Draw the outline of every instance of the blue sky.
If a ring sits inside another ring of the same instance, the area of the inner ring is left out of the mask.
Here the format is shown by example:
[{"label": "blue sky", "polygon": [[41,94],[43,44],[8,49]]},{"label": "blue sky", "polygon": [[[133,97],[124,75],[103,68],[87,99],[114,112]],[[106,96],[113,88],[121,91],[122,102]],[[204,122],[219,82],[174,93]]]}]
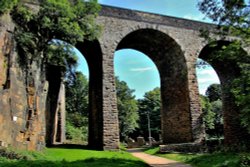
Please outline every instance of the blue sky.
[{"label": "blue sky", "polygon": [[[126,81],[129,87],[135,91],[136,98],[142,98],[145,92],[152,90],[156,87],[160,87],[160,80],[158,71],[154,63],[147,56],[142,53],[135,50],[128,49],[124,49],[116,52],[114,61],[115,71],[115,75],[119,76],[120,80]],[[176,1],[172,0],[99,0],[99,3],[108,5],[113,6],[143,11],[160,14],[194,20],[209,22],[209,20],[204,20],[204,16],[198,11],[197,6],[197,0],[180,0]],[[211,84],[220,82],[215,72],[212,67],[208,67],[204,69],[197,69],[198,80],[199,86],[199,90],[201,94],[205,94],[207,87]],[[88,72],[87,65],[85,59],[81,56],[79,56],[79,64],[78,69],[88,76]],[[80,55],[79,51],[77,55]]]}]

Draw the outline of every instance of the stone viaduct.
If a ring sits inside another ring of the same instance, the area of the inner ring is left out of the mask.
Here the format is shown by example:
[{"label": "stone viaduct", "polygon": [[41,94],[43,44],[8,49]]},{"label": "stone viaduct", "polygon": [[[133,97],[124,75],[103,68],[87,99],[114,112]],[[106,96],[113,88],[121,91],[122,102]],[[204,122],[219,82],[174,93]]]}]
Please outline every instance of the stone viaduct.
[{"label": "stone viaduct", "polygon": [[[213,50],[219,50],[224,45],[228,44],[228,41],[218,39],[218,47],[210,48],[208,44],[200,35],[200,29],[214,30],[215,25],[177,18],[107,6],[103,6],[99,16],[96,21],[103,26],[103,32],[100,38],[94,41],[86,41],[83,43],[79,43],[75,46],[86,58],[89,68],[90,73],[89,84],[89,144],[92,148],[109,150],[110,149],[117,149],[119,145],[119,131],[114,72],[114,55],[115,51],[128,48],[137,50],[144,53],[154,62],[158,69],[160,75],[161,85],[161,97],[162,101],[161,112],[161,116],[162,138],[164,143],[180,143],[195,142],[199,143],[203,141],[205,136],[204,129],[202,122],[202,114],[199,96],[195,65],[198,58],[208,61],[215,69],[219,76],[222,85],[223,91],[224,132],[225,138],[225,143],[231,145],[239,142],[247,136],[246,130],[240,128],[239,115],[236,105],[233,102],[233,98],[228,89],[230,82],[237,74],[236,62],[210,61],[209,57],[213,56]],[[6,121],[9,116],[1,107],[8,104],[11,98],[16,99],[12,93],[7,96],[2,92],[6,91],[3,87],[0,89],[0,131],[4,128],[3,123],[8,124],[14,132],[10,133],[4,131],[5,135],[12,134],[13,139],[17,138],[20,128],[15,128],[17,125],[10,122],[14,120]],[[0,77],[1,87],[6,81],[1,78],[6,78],[4,71],[3,53],[7,52],[6,48],[7,42],[7,37],[2,34],[7,30],[6,26],[1,25],[0,38]],[[45,125],[38,129],[40,137],[35,138],[34,146],[45,142]],[[4,137],[0,133],[0,141],[5,141],[10,144],[15,143],[8,137]],[[42,110],[40,116],[45,117],[45,110]],[[15,110],[24,110],[20,105]],[[40,123],[45,124],[45,120],[40,118]],[[16,78],[22,74],[16,73]],[[22,143],[22,139],[18,140]]]}]

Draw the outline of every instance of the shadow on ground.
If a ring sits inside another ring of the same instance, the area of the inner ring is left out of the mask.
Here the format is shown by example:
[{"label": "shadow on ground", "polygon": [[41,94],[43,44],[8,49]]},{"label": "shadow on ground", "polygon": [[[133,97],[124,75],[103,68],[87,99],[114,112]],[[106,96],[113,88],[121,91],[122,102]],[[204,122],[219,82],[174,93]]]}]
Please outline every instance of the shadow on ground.
[{"label": "shadow on ground", "polygon": [[72,149],[79,149],[92,150],[89,146],[85,145],[71,144],[60,144],[56,145],[46,146],[49,148],[57,148]]},{"label": "shadow on ground", "polygon": [[115,159],[96,158],[90,158],[88,159],[75,161],[69,162],[64,160],[60,161],[56,161],[36,160],[34,161],[24,160],[13,162],[1,162],[0,160],[0,166],[5,167],[149,167],[149,166],[140,161],[134,160],[129,160],[119,159],[113,158]]}]

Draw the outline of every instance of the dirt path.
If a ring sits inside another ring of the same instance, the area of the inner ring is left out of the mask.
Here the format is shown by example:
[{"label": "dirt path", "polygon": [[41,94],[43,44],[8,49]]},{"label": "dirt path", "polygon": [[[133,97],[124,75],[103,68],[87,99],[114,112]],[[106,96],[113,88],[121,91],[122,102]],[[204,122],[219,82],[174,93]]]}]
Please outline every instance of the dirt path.
[{"label": "dirt path", "polygon": [[170,159],[163,158],[156,156],[150,155],[145,153],[140,150],[128,150],[128,152],[129,152],[134,156],[138,158],[143,160],[145,162],[149,164],[150,166],[155,167],[193,167],[190,165],[181,163],[173,160],[168,160]]}]

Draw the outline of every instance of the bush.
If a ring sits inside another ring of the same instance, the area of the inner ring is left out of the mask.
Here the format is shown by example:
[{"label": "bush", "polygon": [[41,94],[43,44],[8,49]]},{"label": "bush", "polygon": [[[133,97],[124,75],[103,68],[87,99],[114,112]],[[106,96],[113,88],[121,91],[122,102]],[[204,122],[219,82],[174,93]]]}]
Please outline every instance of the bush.
[{"label": "bush", "polygon": [[0,157],[3,157],[7,159],[13,159],[20,160],[24,160],[28,159],[28,157],[17,153],[13,151],[5,149],[0,149]]},{"label": "bush", "polygon": [[87,127],[83,126],[84,127],[76,127],[71,124],[72,123],[67,122],[66,125],[66,138],[68,141],[69,139],[71,143],[76,144],[86,144],[87,142],[88,134],[87,136],[88,132]]},{"label": "bush", "polygon": [[242,155],[241,158],[241,165],[240,163],[241,167],[249,167],[250,165],[250,155],[244,154],[246,155]]},{"label": "bush", "polygon": [[18,2],[18,0],[1,0],[0,3],[0,14],[6,13],[7,12],[11,10]]}]

